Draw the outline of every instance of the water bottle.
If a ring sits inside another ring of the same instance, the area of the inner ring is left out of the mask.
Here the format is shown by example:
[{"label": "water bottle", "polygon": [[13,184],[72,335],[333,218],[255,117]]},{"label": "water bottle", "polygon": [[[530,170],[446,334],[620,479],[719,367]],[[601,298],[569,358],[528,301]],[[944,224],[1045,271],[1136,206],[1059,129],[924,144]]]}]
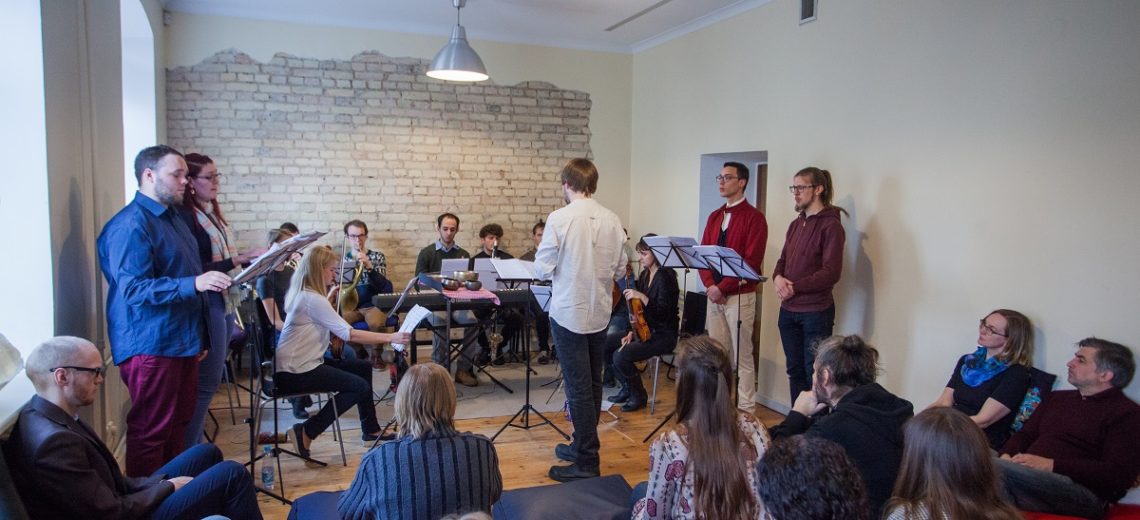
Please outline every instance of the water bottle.
[{"label": "water bottle", "polygon": [[261,469],[261,479],[262,487],[267,490],[273,490],[275,482],[275,466],[274,466],[276,454],[272,451],[270,446],[266,445],[264,448],[264,452],[263,461]]}]

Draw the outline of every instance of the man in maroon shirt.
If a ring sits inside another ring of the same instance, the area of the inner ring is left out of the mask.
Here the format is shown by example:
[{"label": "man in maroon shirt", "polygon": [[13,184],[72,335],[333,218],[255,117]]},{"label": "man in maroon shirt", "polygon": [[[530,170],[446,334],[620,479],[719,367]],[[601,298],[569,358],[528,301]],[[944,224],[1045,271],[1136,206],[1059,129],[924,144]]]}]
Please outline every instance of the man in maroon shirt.
[{"label": "man in maroon shirt", "polygon": [[[706,313],[706,325],[710,336],[729,349],[739,347],[738,388],[738,408],[751,413],[755,405],[754,398],[756,383],[752,336],[756,306],[756,284],[731,277],[724,277],[710,270],[701,270],[700,274],[709,302]],[[712,212],[708,218],[701,245],[717,245],[733,249],[756,271],[760,273],[767,241],[767,225],[764,215],[746,200],[744,192],[749,180],[749,168],[738,162],[726,162],[716,179],[720,195],[726,199],[726,204]],[[739,343],[736,338],[738,319],[740,323]],[[730,358],[736,361],[737,357],[730,352]]]},{"label": "man in maroon shirt", "polygon": [[998,464],[1002,472],[1006,492],[1013,503],[1023,510],[1098,519],[1103,516],[1109,504],[1121,498],[1140,472],[1140,452],[1136,443],[1140,436],[1140,406],[1122,393],[1133,377],[1135,364],[1132,352],[1123,345],[1091,337],[1079,342],[1075,357],[1068,364],[1068,380],[1077,390],[1052,392],[1031,417],[1023,429],[1008,440],[1001,450]]},{"label": "man in maroon shirt", "polygon": [[843,209],[832,205],[833,189],[830,172],[809,166],[797,172],[789,189],[795,198],[795,209],[800,215],[789,224],[784,248],[773,272],[777,296],[781,303],[778,325],[786,359],[786,368],[789,378],[790,402],[794,403],[801,392],[811,390],[815,343],[832,335],[835,311],[832,289],[839,279],[842,270],[845,233],[840,220],[840,213],[847,213]]}]

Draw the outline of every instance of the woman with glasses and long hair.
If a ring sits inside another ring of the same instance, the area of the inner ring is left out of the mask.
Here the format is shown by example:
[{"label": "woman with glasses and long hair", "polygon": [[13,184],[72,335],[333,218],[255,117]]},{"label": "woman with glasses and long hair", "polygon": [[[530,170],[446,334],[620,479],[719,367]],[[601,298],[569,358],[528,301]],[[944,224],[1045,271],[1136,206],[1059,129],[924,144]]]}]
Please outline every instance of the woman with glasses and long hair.
[{"label": "woman with glasses and long hair", "polygon": [[677,344],[679,323],[678,312],[679,289],[676,272],[672,269],[660,269],[655,257],[645,241],[646,237],[657,236],[651,233],[642,237],[635,247],[642,270],[636,281],[636,288],[624,289],[623,294],[629,309],[635,308],[633,300],[637,299],[642,303],[643,315],[650,336],[643,340],[631,330],[624,337],[618,338],[621,346],[614,352],[613,361],[616,378],[622,385],[621,391],[608,399],[615,403],[624,403],[621,409],[627,413],[646,407],[648,396],[635,363],[660,355],[672,353]]},{"label": "woman with glasses and long hair", "polygon": [[398,518],[410,520],[433,520],[449,514],[459,514],[475,511],[490,512],[492,504],[499,500],[502,490],[502,480],[495,448],[489,439],[481,435],[458,432],[455,427],[456,391],[448,371],[438,364],[422,363],[410,367],[398,386],[394,400],[394,411],[399,433],[398,440],[385,443],[365,455],[350,487],[340,496],[337,508],[342,519]]},{"label": "woman with glasses and long hair", "polygon": [[980,320],[978,327],[977,347],[974,352],[960,358],[942,394],[927,408],[952,407],[968,415],[985,433],[991,448],[999,449],[1011,434],[1011,427],[1029,386],[1034,345],[1032,324],[1028,318],[1019,312],[1007,309],[996,309]]},{"label": "woman with glasses and long hair", "polygon": [[[204,270],[224,272],[232,277],[240,272],[241,266],[247,264],[265,250],[260,248],[239,254],[235,235],[224,216],[218,202],[221,175],[211,157],[191,152],[185,156],[188,182],[185,188],[179,213],[190,229],[196,241]],[[195,412],[187,426],[185,446],[193,446],[203,440],[203,427],[210,403],[221,382],[230,339],[239,330],[236,317],[240,299],[239,287],[234,283],[227,291],[206,293],[207,309],[207,334],[209,341],[209,350],[199,366],[199,379]]]},{"label": "woman with glasses and long hair", "polygon": [[989,520],[1018,520],[1022,518],[1018,511],[1001,497],[998,470],[990,451],[986,437],[971,418],[954,409],[944,407],[925,410],[907,422],[904,427],[904,450],[899,472],[891,498],[886,502],[887,520],[933,520],[954,519]]},{"label": "woman with glasses and long hair", "polygon": [[[276,352],[274,376],[278,390],[288,393],[336,391],[336,410],[343,413],[355,404],[359,413],[364,442],[375,440],[381,433],[372,400],[373,391],[371,362],[355,359],[329,359],[324,356],[332,333],[342,340],[368,344],[389,343],[407,344],[411,339],[408,333],[380,333],[354,329],[336,312],[330,300],[336,296],[339,286],[335,284],[337,256],[327,245],[309,248],[304,255],[291,279],[285,299],[286,318]],[[331,425],[335,419],[332,401],[326,403],[317,414],[293,426],[294,440],[298,452],[308,457],[310,442]]]},{"label": "woman with glasses and long hair", "polygon": [[688,519],[749,520],[770,518],[759,499],[754,470],[770,442],[768,432],[753,415],[737,411],[731,394],[735,381],[726,348],[707,336],[697,336],[681,340],[678,365],[676,425],[659,436],[651,446],[649,480],[634,491],[635,498],[645,489],[645,496],[637,501],[633,509],[633,519]]}]

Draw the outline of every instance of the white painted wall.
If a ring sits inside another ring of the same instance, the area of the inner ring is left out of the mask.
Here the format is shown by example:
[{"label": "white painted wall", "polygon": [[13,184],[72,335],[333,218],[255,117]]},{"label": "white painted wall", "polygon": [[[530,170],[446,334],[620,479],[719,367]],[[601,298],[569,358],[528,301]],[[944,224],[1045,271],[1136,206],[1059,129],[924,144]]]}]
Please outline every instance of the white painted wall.
[{"label": "white painted wall", "polygon": [[[634,200],[652,200],[655,207],[683,208],[667,212],[631,207],[632,230],[652,225],[658,234],[696,234],[699,155],[727,150],[769,151],[768,220],[771,227],[765,266],[773,267],[794,211],[785,187],[796,170],[813,164],[833,171],[838,203],[850,212],[844,277],[838,292],[837,333],[862,333],[884,353],[884,385],[924,408],[941,390],[957,357],[974,349],[977,319],[995,307],[1007,307],[1023,311],[1037,324],[1037,365],[1062,376],[1076,340],[1093,334],[1140,348],[1140,278],[1137,274],[1140,175],[1140,3],[1128,1],[960,0],[821,2],[817,22],[797,24],[798,1],[779,0],[634,56],[631,184]],[[766,291],[761,319],[760,394],[770,402],[787,403],[787,384],[776,322],[778,307],[773,291]],[[1140,384],[1133,384],[1128,395],[1140,399]]]},{"label": "white painted wall", "polygon": [[[629,194],[631,98],[631,55],[573,50],[472,40],[472,45],[484,61],[495,85],[512,85],[524,81],[545,81],[567,89],[581,90],[589,93],[593,104],[590,119],[591,145],[600,174],[598,199],[624,218],[628,217]],[[234,48],[246,53],[258,61],[267,62],[276,52],[285,52],[299,57],[348,59],[362,51],[375,50],[392,57],[414,57],[429,59],[446,43],[446,38],[364,29],[331,27],[273,22],[258,22],[244,19],[173,13],[173,22],[166,29],[166,67],[193,65],[220,50]],[[550,173],[552,189],[557,189],[557,171]],[[451,20],[441,20],[441,24],[451,24]]]},{"label": "white painted wall", "polygon": [[[0,309],[0,332],[20,351],[23,358],[38,344],[53,334],[53,297],[52,256],[48,199],[48,188],[41,16],[39,0],[14,0],[6,5],[0,21],[0,33],[7,48],[22,50],[6,56],[9,79],[0,82],[0,102],[4,115],[0,120],[0,153],[5,159],[4,189],[0,192],[0,222],[4,223],[4,238],[8,243],[20,245],[21,254],[0,255],[0,283],[6,295]],[[32,391],[30,381],[21,373],[0,392],[0,430],[5,428],[15,412],[25,402]]]}]

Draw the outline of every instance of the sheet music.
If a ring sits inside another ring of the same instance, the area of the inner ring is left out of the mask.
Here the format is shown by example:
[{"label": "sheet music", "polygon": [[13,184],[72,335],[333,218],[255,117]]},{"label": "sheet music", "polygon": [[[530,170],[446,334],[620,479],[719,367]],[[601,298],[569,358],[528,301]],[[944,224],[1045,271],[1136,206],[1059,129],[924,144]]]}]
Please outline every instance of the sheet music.
[{"label": "sheet music", "polygon": [[[429,310],[417,304],[410,309],[406,314],[404,321],[399,328],[398,332],[414,333],[415,329],[421,321],[432,314]],[[402,352],[407,348],[402,344],[392,343],[392,348],[397,351]]]},{"label": "sheet music", "polygon": [[273,245],[268,251],[252,261],[250,266],[233,278],[234,282],[240,284],[250,281],[271,271],[287,260],[295,253],[300,251],[327,233],[322,231],[314,231],[294,236],[282,242]]},{"label": "sheet music", "polygon": [[530,286],[530,290],[543,312],[548,312],[551,295],[552,286],[531,284]]},{"label": "sheet music", "polygon": [[712,245],[696,246],[692,248],[695,252],[709,264],[709,268],[725,276],[739,278],[750,281],[766,282],[767,278],[762,276],[749,266],[739,254],[730,248]]},{"label": "sheet music", "polygon": [[517,259],[490,259],[497,273],[499,278],[510,280],[532,280],[536,279],[534,262]]},{"label": "sheet music", "polygon": [[469,270],[470,263],[470,259],[466,258],[460,258],[456,259],[443,259],[441,265],[441,274],[446,277],[451,277],[454,271],[465,271]]},{"label": "sheet music", "polygon": [[677,236],[656,236],[654,237],[642,237],[645,242],[650,248],[661,267],[678,268],[692,268],[701,269],[708,268],[707,262],[695,254],[692,249],[700,244],[694,238]]},{"label": "sheet music", "polygon": [[496,281],[501,277],[493,264],[497,259],[483,258],[474,259],[474,269],[479,275],[479,280],[484,288],[491,290],[496,290],[505,288],[504,284]]}]

